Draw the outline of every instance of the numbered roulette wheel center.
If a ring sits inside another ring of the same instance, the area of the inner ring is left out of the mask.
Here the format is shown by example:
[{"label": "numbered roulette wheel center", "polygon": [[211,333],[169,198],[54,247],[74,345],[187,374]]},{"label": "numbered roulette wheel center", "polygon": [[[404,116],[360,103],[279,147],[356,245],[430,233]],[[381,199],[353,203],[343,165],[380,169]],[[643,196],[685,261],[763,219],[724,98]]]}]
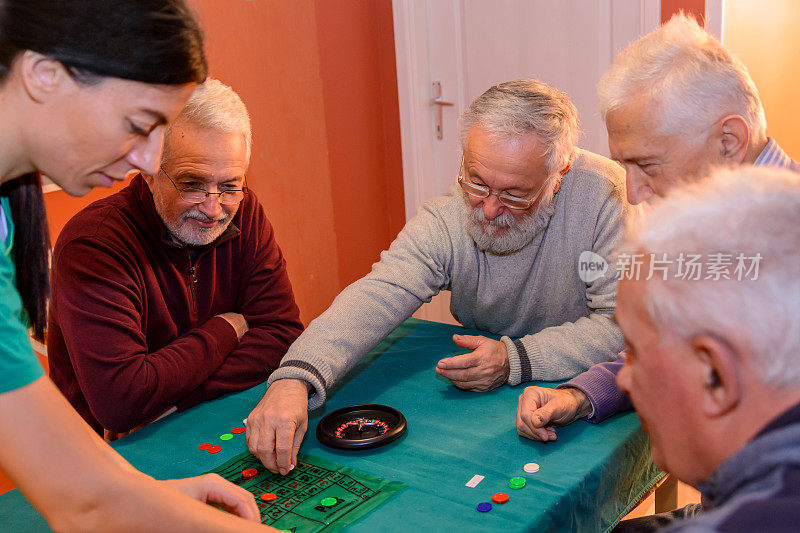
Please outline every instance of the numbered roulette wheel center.
[{"label": "numbered roulette wheel center", "polygon": [[317,425],[316,434],[319,441],[326,446],[341,449],[367,449],[385,445],[399,438],[406,431],[406,419],[398,410],[384,405],[374,404],[363,404],[350,406],[338,409],[323,417]]}]

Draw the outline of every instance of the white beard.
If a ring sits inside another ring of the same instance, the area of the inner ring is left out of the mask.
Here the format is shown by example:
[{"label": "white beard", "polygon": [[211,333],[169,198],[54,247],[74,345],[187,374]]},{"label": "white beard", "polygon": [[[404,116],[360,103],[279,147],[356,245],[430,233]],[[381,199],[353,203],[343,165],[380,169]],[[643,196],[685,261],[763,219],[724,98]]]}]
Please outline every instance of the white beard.
[{"label": "white beard", "polygon": [[224,233],[232,219],[232,215],[225,211],[216,219],[219,223],[213,227],[206,229],[190,225],[189,218],[205,221],[210,221],[211,219],[202,214],[196,206],[184,212],[175,219],[167,219],[165,215],[167,211],[162,196],[153,193],[154,204],[159,215],[174,239],[181,243],[196,246],[203,246],[211,243]]},{"label": "white beard", "polygon": [[510,211],[505,212],[492,220],[486,220],[482,207],[473,208],[469,203],[467,193],[461,192],[465,202],[465,229],[467,233],[474,241],[480,250],[496,255],[506,255],[519,251],[545,230],[555,210],[555,193],[558,182],[556,181],[542,196],[535,208],[526,212],[520,217],[514,217]]}]

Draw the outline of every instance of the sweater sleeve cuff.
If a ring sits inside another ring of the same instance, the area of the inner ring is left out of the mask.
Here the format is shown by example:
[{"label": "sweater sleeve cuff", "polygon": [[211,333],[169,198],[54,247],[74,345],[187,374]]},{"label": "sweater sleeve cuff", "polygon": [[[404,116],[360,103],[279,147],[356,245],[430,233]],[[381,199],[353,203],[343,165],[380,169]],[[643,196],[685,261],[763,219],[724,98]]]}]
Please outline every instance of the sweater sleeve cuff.
[{"label": "sweater sleeve cuff", "polygon": [[327,394],[328,384],[332,382],[332,376],[330,371],[324,372],[317,367],[305,361],[294,359],[285,360],[285,357],[281,364],[270,376],[267,381],[268,388],[275,381],[282,379],[296,379],[304,381],[311,385],[312,389],[309,393],[308,406],[309,410],[313,410],[323,405],[326,400]]},{"label": "sweater sleeve cuff", "polygon": [[516,385],[525,382],[529,382],[535,380],[534,368],[541,367],[541,355],[535,343],[530,342],[526,344],[522,342],[522,339],[513,340],[505,336],[500,339],[505,345],[507,350],[510,370],[508,381],[508,385]]},{"label": "sweater sleeve cuff", "polygon": [[558,388],[571,387],[582,391],[592,403],[593,412],[585,419],[592,423],[598,423],[613,415],[629,408],[629,402],[621,390],[617,387],[615,379],[616,375],[613,371],[609,371],[601,365],[596,366],[565,383],[558,386]]},{"label": "sweater sleeve cuff", "polygon": [[501,340],[504,344],[506,348],[509,365],[509,376],[507,382],[509,385],[514,386],[521,383],[522,369],[520,358],[515,342],[507,336],[503,336]]},{"label": "sweater sleeve cuff", "polygon": [[238,345],[239,340],[235,328],[226,320],[218,316],[214,316],[201,326],[201,329],[213,336],[217,343],[219,352],[223,359],[235,349]]},{"label": "sweater sleeve cuff", "polygon": [[577,377],[570,381],[556,386],[557,389],[570,388],[574,388],[579,390],[585,394],[590,402],[592,409],[591,413],[583,419],[587,421],[592,423],[596,423],[599,421],[595,418],[596,416],[596,405],[595,401],[593,397],[582,385],[580,380],[576,379],[581,377],[577,375]]}]

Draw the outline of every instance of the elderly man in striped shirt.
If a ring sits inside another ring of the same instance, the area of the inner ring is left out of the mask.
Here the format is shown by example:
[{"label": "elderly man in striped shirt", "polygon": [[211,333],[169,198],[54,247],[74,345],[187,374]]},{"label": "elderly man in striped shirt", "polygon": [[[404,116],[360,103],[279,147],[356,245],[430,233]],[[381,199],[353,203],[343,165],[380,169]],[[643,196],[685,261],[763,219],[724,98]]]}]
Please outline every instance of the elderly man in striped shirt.
[{"label": "elderly man in striped shirt", "polygon": [[[618,56],[598,85],[600,107],[607,126],[611,156],[625,168],[628,201],[632,204],[639,204],[664,195],[681,182],[698,180],[707,175],[711,167],[748,165],[781,167],[800,172],[800,164],[785,153],[774,139],[767,136],[765,114],[755,86],[745,66],[691,18],[680,13],[656,30],[633,43]],[[616,361],[598,364],[557,388],[527,387],[520,397],[517,414],[517,433],[534,440],[549,441],[556,439],[556,426],[563,426],[583,417],[595,423],[632,406],[617,386],[615,378],[625,361],[624,351]]]}]

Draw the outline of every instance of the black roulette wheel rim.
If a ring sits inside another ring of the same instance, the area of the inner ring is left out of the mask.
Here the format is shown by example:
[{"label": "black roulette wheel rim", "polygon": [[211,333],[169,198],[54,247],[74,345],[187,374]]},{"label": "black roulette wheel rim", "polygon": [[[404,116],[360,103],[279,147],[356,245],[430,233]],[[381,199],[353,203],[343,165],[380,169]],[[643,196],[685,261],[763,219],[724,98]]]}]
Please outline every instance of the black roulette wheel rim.
[{"label": "black roulette wheel rim", "polygon": [[323,417],[317,425],[316,432],[317,439],[325,446],[344,450],[369,449],[389,444],[399,438],[406,430],[407,425],[405,417],[397,410],[389,406],[377,404],[360,404],[343,407],[332,412]]}]

